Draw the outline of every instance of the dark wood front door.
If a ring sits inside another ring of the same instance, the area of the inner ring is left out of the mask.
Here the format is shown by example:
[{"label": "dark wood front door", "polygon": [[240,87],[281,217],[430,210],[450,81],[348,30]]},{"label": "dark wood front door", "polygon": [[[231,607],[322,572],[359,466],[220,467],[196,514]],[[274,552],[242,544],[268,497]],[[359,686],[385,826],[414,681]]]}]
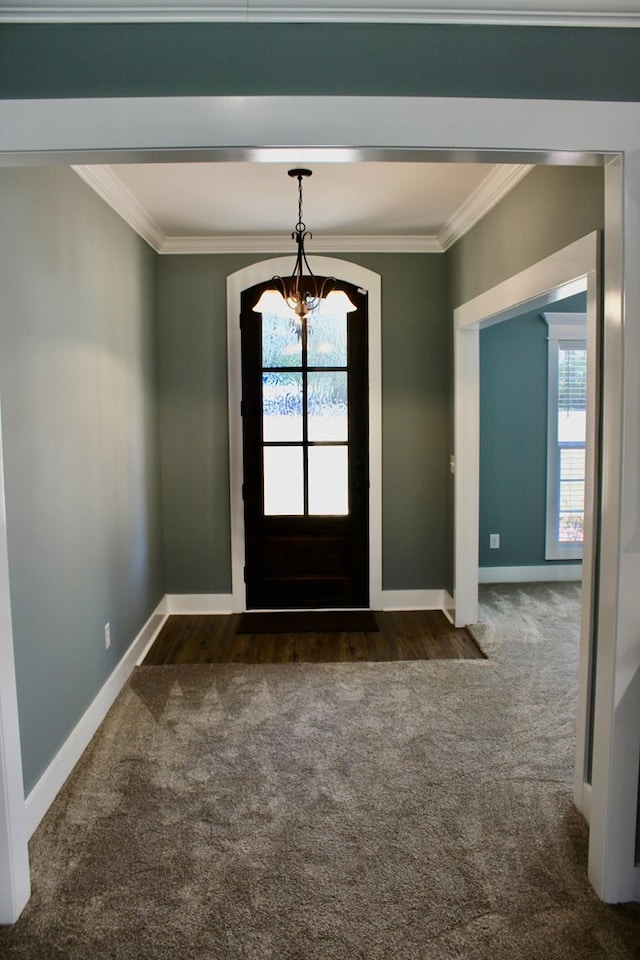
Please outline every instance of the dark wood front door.
[{"label": "dark wood front door", "polygon": [[267,284],[256,285],[242,293],[241,325],[243,400],[243,441],[246,608],[368,607],[369,603],[368,346],[366,292],[341,280],[338,288],[345,291],[355,309],[341,312],[321,307],[300,323],[285,305],[274,312],[257,313],[254,308]]}]

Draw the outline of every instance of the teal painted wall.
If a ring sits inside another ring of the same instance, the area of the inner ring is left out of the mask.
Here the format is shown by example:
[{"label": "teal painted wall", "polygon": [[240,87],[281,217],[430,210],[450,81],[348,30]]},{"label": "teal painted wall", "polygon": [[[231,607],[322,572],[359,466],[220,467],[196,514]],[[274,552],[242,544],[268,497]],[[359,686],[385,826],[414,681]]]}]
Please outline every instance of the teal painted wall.
[{"label": "teal painted wall", "polygon": [[[73,172],[66,168],[0,169],[0,370],[12,613],[25,789],[28,793],[49,764],[162,597],[155,313],[155,255]],[[105,651],[104,624],[111,623],[111,649]]]},{"label": "teal painted wall", "polygon": [[[480,332],[480,496],[479,563],[481,567],[561,564],[565,561],[545,561],[546,485],[547,453],[548,327],[540,312],[531,312],[490,327]],[[555,302],[552,309],[558,312],[586,312],[586,294],[572,298]],[[501,538],[500,550],[489,549],[489,533],[499,533]]]},{"label": "teal painted wall", "polygon": [[165,23],[77,24],[0,24],[0,96],[4,98],[224,95],[306,95],[526,97],[555,99],[640,100],[640,32],[633,29],[456,25],[452,24],[260,23]]},{"label": "teal painted wall", "polygon": [[[199,255],[164,257],[159,259],[159,325],[165,580],[167,593],[231,592],[229,508],[226,324],[226,276],[264,256]],[[445,259],[438,255],[363,254],[339,257],[358,263],[382,275],[383,557],[383,589],[440,589],[451,577],[451,526],[448,433],[451,399],[451,333],[446,307]]]}]

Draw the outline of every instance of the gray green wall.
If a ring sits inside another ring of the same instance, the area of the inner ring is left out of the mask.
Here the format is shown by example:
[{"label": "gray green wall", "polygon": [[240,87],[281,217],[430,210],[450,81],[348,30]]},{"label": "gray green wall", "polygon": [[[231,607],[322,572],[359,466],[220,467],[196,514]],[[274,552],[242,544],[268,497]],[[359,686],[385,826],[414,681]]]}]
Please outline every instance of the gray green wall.
[{"label": "gray green wall", "polygon": [[[365,254],[342,256],[382,275],[383,589],[439,589],[450,579],[451,529],[448,433],[452,384],[451,332],[446,307],[445,259],[438,255]],[[165,583],[168,593],[231,592],[228,463],[228,429],[226,351],[226,276],[264,256],[196,255],[159,258],[159,324],[163,483]]]},{"label": "gray green wall", "polygon": [[[0,169],[0,372],[12,612],[25,790],[31,789],[86,710],[162,596],[157,398],[155,255],[71,170],[64,168]],[[104,624],[111,623],[111,649],[105,651]]]},{"label": "gray green wall", "polygon": [[[480,332],[480,494],[479,563],[481,567],[498,566],[561,565],[567,561],[549,561],[545,560],[548,379],[548,327],[541,313],[537,310],[489,327]],[[560,312],[586,312],[586,293],[555,303],[551,309]],[[499,550],[489,548],[489,533],[499,533],[501,538]]]},{"label": "gray green wall", "polygon": [[372,23],[222,23],[20,24],[0,24],[0,95],[6,98],[87,96],[306,95],[523,97],[549,99],[640,100],[640,33],[634,29]]},{"label": "gray green wall", "polygon": [[451,305],[455,308],[580,238],[604,226],[604,181],[602,168],[593,167],[540,167],[535,168],[496,206],[448,251]]}]

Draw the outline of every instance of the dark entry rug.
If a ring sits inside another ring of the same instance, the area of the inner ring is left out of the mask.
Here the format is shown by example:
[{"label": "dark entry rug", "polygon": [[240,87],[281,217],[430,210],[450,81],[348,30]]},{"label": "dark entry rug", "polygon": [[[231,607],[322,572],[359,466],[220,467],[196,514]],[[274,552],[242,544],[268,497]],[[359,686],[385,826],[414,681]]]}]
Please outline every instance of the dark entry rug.
[{"label": "dark entry rug", "polygon": [[379,626],[374,612],[367,610],[357,611],[297,611],[275,612],[246,612],[239,617],[235,633],[242,634],[291,633],[316,633],[375,632],[379,631]]}]

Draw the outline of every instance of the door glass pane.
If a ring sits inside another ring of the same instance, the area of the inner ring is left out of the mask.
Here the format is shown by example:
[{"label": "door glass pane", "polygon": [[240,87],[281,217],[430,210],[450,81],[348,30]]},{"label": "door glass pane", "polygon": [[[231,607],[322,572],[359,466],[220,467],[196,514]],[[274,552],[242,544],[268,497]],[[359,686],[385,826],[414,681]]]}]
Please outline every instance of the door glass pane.
[{"label": "door glass pane", "polygon": [[344,446],[321,446],[319,447],[310,447],[308,451],[309,479],[309,514],[314,515],[347,515],[349,511],[348,494],[348,448]]},{"label": "door glass pane", "polygon": [[291,311],[283,304],[283,312],[278,314],[274,313],[262,314],[262,367],[300,367],[302,362],[302,346],[299,328],[294,330]]},{"label": "door glass pane", "polygon": [[310,441],[348,441],[348,393],[346,372],[327,371],[308,374],[308,391],[307,402],[308,424],[308,436]]},{"label": "door glass pane", "polygon": [[337,313],[329,311],[322,305],[313,313],[308,332],[308,365],[312,367],[317,366],[347,366],[347,316],[345,312]]},{"label": "door glass pane", "polygon": [[302,373],[285,372],[263,372],[262,380],[263,440],[267,442],[301,441],[303,436],[302,413]]},{"label": "door glass pane", "polygon": [[264,447],[263,452],[264,482],[264,515],[302,515],[304,511],[303,478],[303,452],[301,447]]}]

